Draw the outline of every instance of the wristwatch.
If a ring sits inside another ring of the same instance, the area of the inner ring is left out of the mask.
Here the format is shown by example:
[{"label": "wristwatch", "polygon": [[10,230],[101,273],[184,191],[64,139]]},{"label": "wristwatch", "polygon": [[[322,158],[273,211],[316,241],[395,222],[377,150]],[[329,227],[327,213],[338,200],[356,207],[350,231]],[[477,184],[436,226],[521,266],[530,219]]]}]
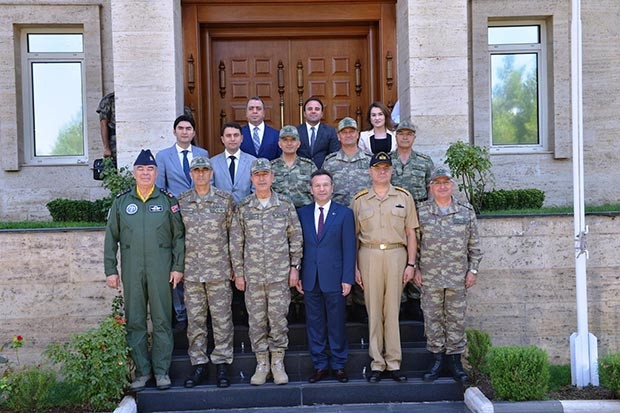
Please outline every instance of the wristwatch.
[{"label": "wristwatch", "polygon": [[417,268],[417,264],[413,263],[407,263],[407,267]]},{"label": "wristwatch", "polygon": [[479,274],[478,273],[478,270],[474,269],[469,269],[469,273],[470,272],[475,275]]},{"label": "wristwatch", "polygon": [[301,265],[299,264],[295,265],[290,265],[290,267],[297,269],[299,271],[301,267]]}]

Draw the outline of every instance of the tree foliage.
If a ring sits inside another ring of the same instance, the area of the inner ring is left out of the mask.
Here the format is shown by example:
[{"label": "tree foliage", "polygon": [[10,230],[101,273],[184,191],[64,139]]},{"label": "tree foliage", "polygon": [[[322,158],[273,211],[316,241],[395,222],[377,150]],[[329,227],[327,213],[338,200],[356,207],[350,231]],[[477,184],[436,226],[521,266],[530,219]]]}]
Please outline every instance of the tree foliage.
[{"label": "tree foliage", "polygon": [[83,116],[80,110],[72,120],[63,126],[59,133],[50,155],[67,156],[75,156],[84,154]]}]

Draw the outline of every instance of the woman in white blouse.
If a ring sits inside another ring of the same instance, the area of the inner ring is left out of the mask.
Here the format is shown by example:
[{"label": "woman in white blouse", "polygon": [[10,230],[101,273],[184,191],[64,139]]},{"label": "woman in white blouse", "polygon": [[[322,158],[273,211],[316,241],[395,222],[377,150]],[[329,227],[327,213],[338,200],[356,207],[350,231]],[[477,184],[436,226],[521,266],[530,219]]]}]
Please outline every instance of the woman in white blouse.
[{"label": "woman in white blouse", "polygon": [[390,111],[382,102],[373,102],[368,108],[366,120],[372,129],[361,132],[358,144],[359,148],[366,153],[371,155],[381,152],[389,153],[395,150],[397,146],[395,134],[393,128]]}]

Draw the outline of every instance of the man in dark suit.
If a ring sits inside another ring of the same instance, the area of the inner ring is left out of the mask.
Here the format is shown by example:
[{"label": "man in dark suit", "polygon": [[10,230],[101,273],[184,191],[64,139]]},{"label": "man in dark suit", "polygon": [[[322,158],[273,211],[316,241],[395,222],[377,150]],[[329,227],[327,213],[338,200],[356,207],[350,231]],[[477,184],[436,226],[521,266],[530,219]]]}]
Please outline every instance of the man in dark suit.
[{"label": "man in dark suit", "polygon": [[215,156],[211,160],[213,171],[213,176],[210,183],[217,188],[232,194],[234,200],[237,204],[246,197],[253,191],[252,185],[250,179],[250,167],[252,163],[256,158],[244,152],[240,148],[242,138],[240,125],[233,122],[225,124],[222,129],[221,136],[221,140],[225,147],[225,151]]},{"label": "man in dark suit", "polygon": [[246,116],[249,123],[242,128],[243,139],[240,150],[257,158],[268,158],[270,161],[277,158],[281,155],[281,150],[278,144],[279,138],[279,131],[270,127],[264,123],[265,113],[265,108],[263,100],[256,96],[249,99],[246,108]]},{"label": "man in dark suit", "polygon": [[[331,175],[326,170],[317,170],[311,176],[311,191],[314,202],[298,210],[304,240],[300,279],[296,289],[304,294],[304,301],[306,308],[306,320],[309,348],[315,370],[308,380],[311,384],[326,377],[330,364],[334,377],[341,382],[348,382],[348,377],[345,370],[348,354],[345,320],[346,319],[345,298],[354,282],[356,241],[354,217],[352,212],[349,208],[331,201],[334,187]],[[328,343],[331,354],[331,361],[328,357],[327,347]]]},{"label": "man in dark suit", "polygon": [[300,137],[301,145],[296,153],[300,156],[313,160],[319,170],[322,166],[325,158],[328,154],[338,151],[341,148],[335,128],[324,123],[320,122],[323,115],[324,106],[321,100],[316,97],[309,97],[304,104],[304,114],[305,122],[297,127]]}]

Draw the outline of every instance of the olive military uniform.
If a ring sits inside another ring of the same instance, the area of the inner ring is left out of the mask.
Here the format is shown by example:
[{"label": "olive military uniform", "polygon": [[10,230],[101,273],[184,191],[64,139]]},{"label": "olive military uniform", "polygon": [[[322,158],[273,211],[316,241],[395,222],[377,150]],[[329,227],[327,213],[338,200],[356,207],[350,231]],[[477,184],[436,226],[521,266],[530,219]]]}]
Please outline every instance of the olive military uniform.
[{"label": "olive military uniform", "polygon": [[428,195],[427,188],[430,182],[430,177],[434,165],[432,159],[427,155],[412,150],[407,160],[404,164],[399,156],[397,150],[391,153],[393,172],[391,180],[392,185],[404,188],[410,192],[417,204],[428,199]]},{"label": "olive military uniform", "polygon": [[289,167],[281,157],[271,161],[271,166],[274,173],[274,179],[272,185],[273,190],[285,196],[292,201],[296,208],[310,204],[313,200],[310,191],[310,177],[313,172],[317,170],[316,165],[309,159],[297,156],[293,164]]},{"label": "olive military uniform", "polygon": [[[165,191],[155,187],[151,195],[143,203],[135,188],[127,190],[116,197],[110,210],[106,230],[104,246],[104,263],[106,276],[119,274],[117,253],[120,244],[121,274],[125,300],[125,310],[127,318],[126,331],[128,345],[131,349],[131,356],[135,363],[137,376],[168,374],[173,350],[173,337],[171,325],[172,302],[169,282],[171,271],[184,272],[184,228],[176,198]],[[147,346],[147,304],[150,309],[151,320],[153,325],[152,364],[149,358]]]}]

